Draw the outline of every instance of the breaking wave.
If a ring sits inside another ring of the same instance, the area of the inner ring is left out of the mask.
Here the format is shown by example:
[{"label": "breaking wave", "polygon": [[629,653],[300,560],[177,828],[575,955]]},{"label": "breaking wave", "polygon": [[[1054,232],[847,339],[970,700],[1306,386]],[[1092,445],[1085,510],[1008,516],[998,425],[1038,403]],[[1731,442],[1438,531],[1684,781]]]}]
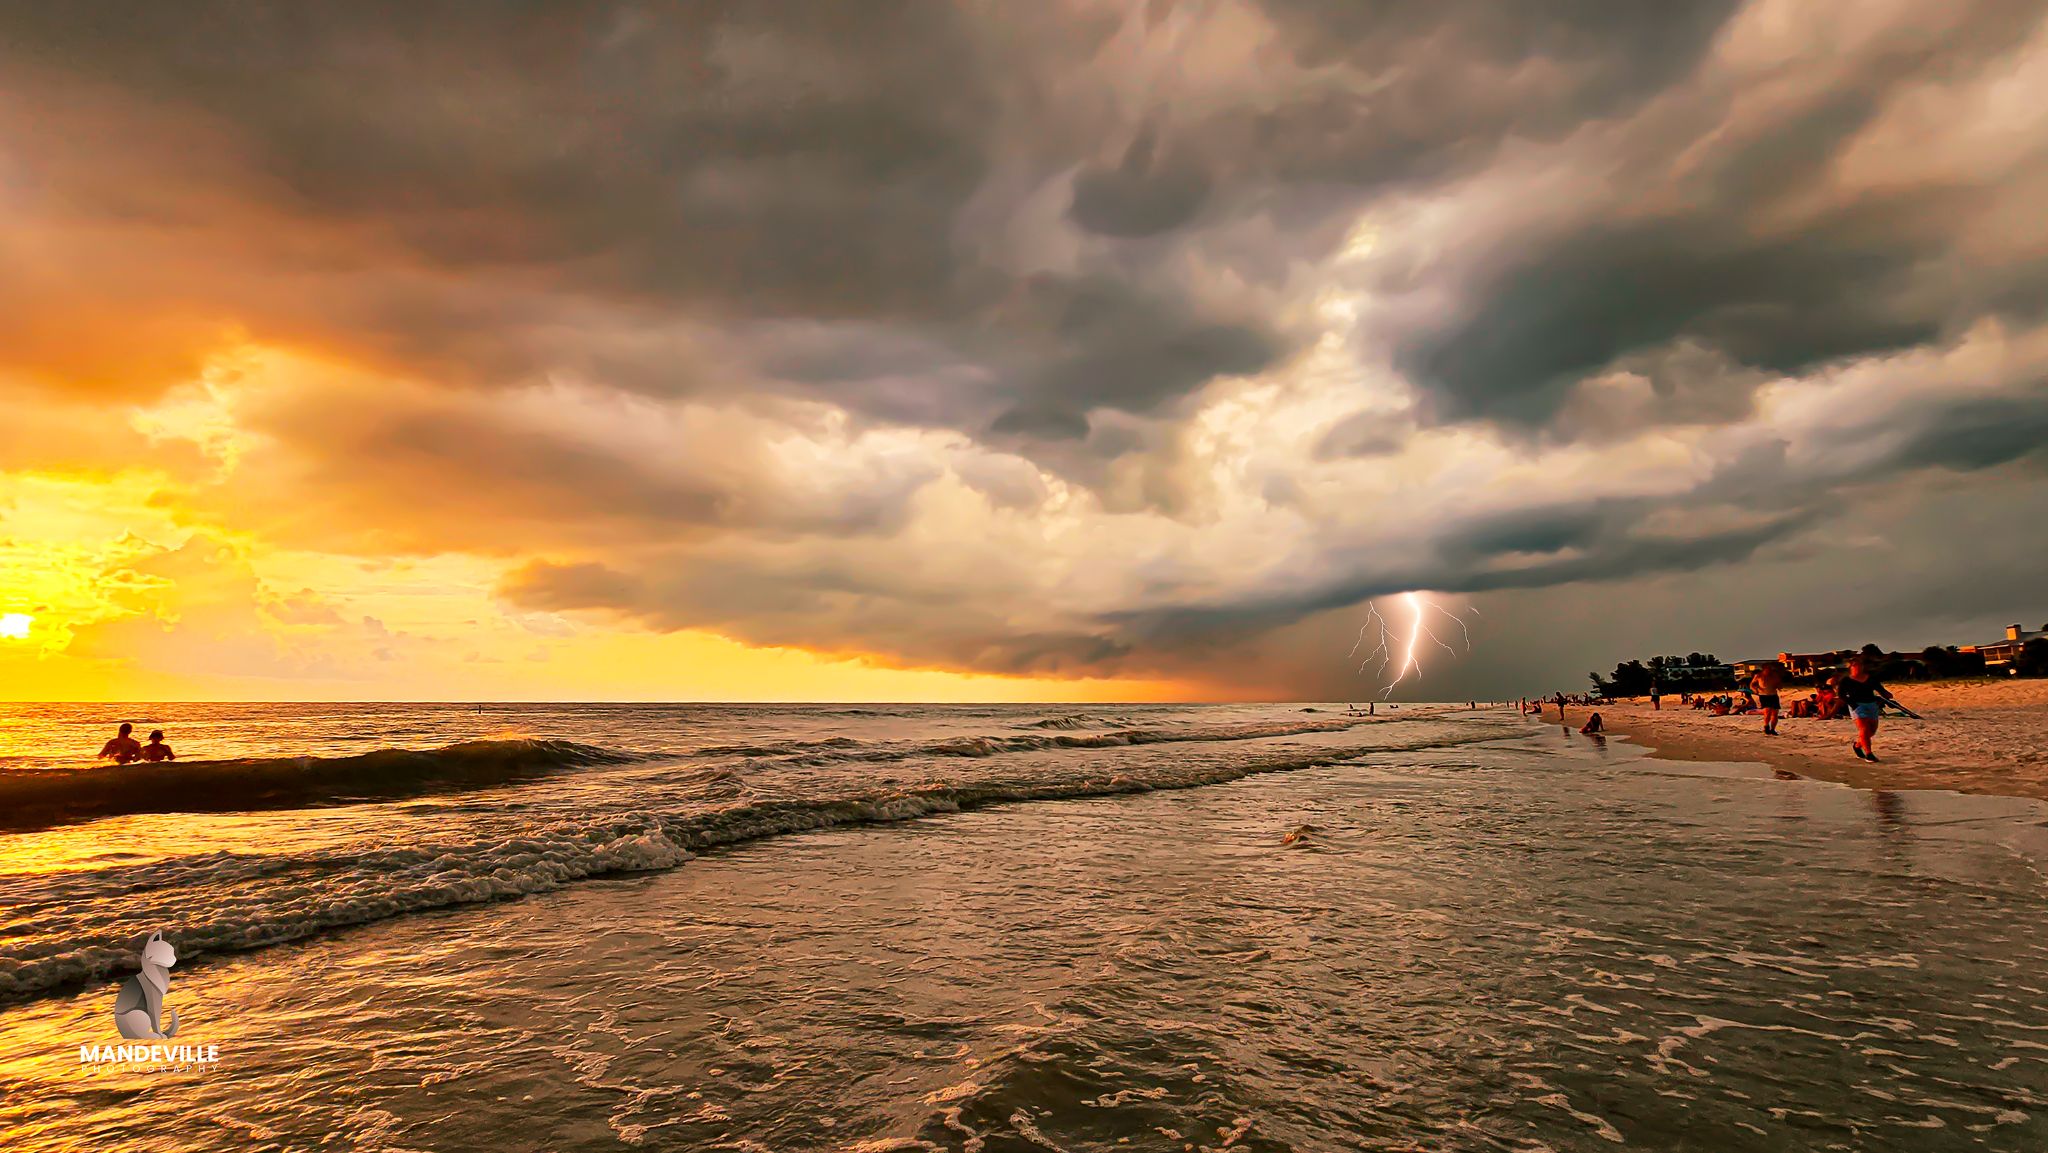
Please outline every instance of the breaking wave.
[{"label": "breaking wave", "polygon": [[[135,867],[128,879],[119,868],[90,875],[95,892],[164,899],[195,886],[243,895],[188,921],[172,906],[159,918],[184,955],[237,952],[295,940],[327,930],[443,907],[523,897],[592,877],[672,868],[707,850],[835,826],[892,823],[1004,804],[1054,801],[1202,787],[1253,777],[1498,738],[1498,732],[1387,747],[1274,749],[1272,757],[1162,763],[1135,770],[1106,770],[1056,779],[1007,778],[812,799],[758,801],[705,811],[633,812],[544,823],[508,836],[357,851],[292,854],[217,854]],[[0,1001],[32,997],[135,969],[132,931],[114,934],[103,923],[85,922],[37,941],[0,943]],[[78,896],[40,876],[0,876],[0,903],[21,918],[45,922],[79,906]],[[625,755],[571,744],[579,757],[625,760]],[[131,909],[127,920],[155,922],[147,909]]]},{"label": "breaking wave", "polygon": [[1050,717],[1032,722],[1022,727],[1037,729],[1064,730],[1074,730],[1124,725],[1130,724],[1126,718],[1116,717],[1102,717],[1089,714],[1073,714]]},{"label": "breaking wave", "polygon": [[639,759],[636,755],[563,740],[505,739],[466,742],[430,750],[383,749],[353,756],[272,758],[134,764],[72,771],[41,771],[0,774],[0,831],[20,832],[89,820],[142,813],[243,811],[389,800],[508,784],[579,766],[624,763]]},{"label": "breaking wave", "polygon": [[[1061,800],[1213,785],[1262,774],[1333,764],[1384,749],[1303,750],[1270,759],[1095,774],[1054,781],[1013,779],[816,799],[756,802],[705,812],[615,814],[606,819],[551,822],[502,839],[404,846],[369,852],[257,855],[223,854],[138,868],[131,891],[137,895],[164,882],[167,864],[187,883],[243,890],[249,899],[209,910],[202,920],[165,924],[183,956],[242,951],[298,939],[318,932],[448,906],[521,897],[594,876],[673,868],[709,849],[835,826],[890,823],[1008,803]],[[132,934],[117,936],[82,926],[58,940],[0,946],[0,999],[30,997],[135,968]],[[0,876],[0,898],[35,904],[27,891],[13,891]],[[262,893],[295,892],[291,900],[270,901]],[[38,897],[63,899],[40,881]],[[296,882],[318,878],[317,890]],[[101,873],[96,885],[116,880]]]}]

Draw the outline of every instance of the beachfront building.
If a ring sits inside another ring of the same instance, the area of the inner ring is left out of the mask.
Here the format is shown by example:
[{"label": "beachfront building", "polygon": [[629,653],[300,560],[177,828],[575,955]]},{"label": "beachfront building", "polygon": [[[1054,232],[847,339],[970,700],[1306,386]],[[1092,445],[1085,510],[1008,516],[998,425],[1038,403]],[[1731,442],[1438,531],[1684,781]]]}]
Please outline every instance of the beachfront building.
[{"label": "beachfront building", "polygon": [[[1815,653],[1798,653],[1782,652],[1775,658],[1777,663],[1783,666],[1789,678],[1797,680],[1808,679],[1837,671],[1845,667],[1849,658],[1855,655],[1857,650],[1846,649]],[[1767,661],[1743,662],[1759,668]]]},{"label": "beachfront building", "polygon": [[1776,659],[1761,658],[1735,662],[1731,667],[1734,680],[1737,685],[1748,684],[1758,672],[1769,665],[1782,663]]},{"label": "beachfront building", "polygon": [[[1815,653],[1780,652],[1775,659],[1758,659],[1739,662],[1733,667],[1738,684],[1744,684],[1767,664],[1775,663],[1783,667],[1789,682],[1811,682],[1826,679],[1846,669],[1849,661],[1862,651],[1854,648]],[[1884,675],[1897,679],[1922,679],[1929,675],[1927,663],[1920,653],[1884,652],[1879,659]]]},{"label": "beachfront building", "polygon": [[2039,639],[2048,639],[2048,624],[2040,630],[2027,630],[2017,623],[2007,626],[2004,639],[1984,644],[1961,646],[1959,652],[1980,655],[1983,659],[1986,671],[2010,672],[2027,642]]}]

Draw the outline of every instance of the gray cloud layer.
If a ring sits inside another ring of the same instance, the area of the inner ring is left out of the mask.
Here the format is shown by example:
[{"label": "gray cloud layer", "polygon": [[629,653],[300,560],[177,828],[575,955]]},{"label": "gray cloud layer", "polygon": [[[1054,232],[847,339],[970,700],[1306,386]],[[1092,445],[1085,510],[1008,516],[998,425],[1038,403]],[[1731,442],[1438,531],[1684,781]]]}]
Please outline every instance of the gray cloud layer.
[{"label": "gray cloud layer", "polygon": [[[26,405],[144,402],[189,379],[228,332],[349,366],[317,378],[247,385],[234,414],[262,445],[191,497],[226,520],[304,547],[363,552],[460,550],[504,558],[502,595],[521,605],[928,663],[1009,671],[1228,676],[1209,663],[1374,597],[1417,587],[1472,595],[1643,580],[1766,559],[1901,477],[1994,472],[2015,517],[2043,512],[2048,323],[2048,47],[2042,2],[1885,0],[1857,16],[1791,0],[1404,4],[1317,0],[1114,3],[590,3],[538,5],[13,4],[0,13],[0,252],[0,385]],[[1250,688],[1326,684],[1296,669]]]}]

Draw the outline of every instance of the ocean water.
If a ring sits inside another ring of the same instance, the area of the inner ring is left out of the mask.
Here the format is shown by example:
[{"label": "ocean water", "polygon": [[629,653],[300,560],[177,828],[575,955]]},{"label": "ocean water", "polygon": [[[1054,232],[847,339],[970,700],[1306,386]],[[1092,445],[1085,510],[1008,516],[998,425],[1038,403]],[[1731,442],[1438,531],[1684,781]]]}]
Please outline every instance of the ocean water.
[{"label": "ocean water", "polygon": [[[96,749],[112,713],[72,707],[20,711],[8,721],[0,810],[0,1144],[12,1149],[912,1149],[2048,1149],[2048,809],[2035,802],[1934,793],[1869,793],[1732,766],[1675,766],[1498,711],[1411,707],[1365,722],[1300,707],[775,707],[170,706],[132,718],[224,760],[94,778],[54,749]],[[78,1046],[117,1043],[109,1011],[137,935],[161,927],[184,955],[171,980],[184,1043],[215,1046],[219,1062],[158,1071],[81,1064]]]}]

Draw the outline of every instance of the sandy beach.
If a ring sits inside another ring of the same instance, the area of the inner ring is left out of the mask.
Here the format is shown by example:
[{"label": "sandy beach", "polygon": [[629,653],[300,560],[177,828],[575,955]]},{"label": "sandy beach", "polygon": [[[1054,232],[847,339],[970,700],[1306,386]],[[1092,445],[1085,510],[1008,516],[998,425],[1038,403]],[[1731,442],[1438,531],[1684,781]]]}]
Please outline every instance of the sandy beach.
[{"label": "sandy beach", "polygon": [[[1598,707],[1609,732],[1644,745],[1667,759],[1761,762],[1795,774],[1875,789],[1948,789],[1962,792],[2048,799],[2048,680],[1910,682],[1891,686],[1900,701],[1925,719],[1918,720],[1887,714],[1876,742],[1880,763],[1862,763],[1849,752],[1853,731],[1850,721],[1784,717],[1777,738],[1762,735],[1760,715],[1716,716],[1665,699],[1663,710],[1652,710],[1646,699]],[[1573,727],[1583,723],[1590,709],[1580,705],[1567,712]],[[1806,696],[1810,690],[1796,687],[1785,692],[1786,702]]]}]

